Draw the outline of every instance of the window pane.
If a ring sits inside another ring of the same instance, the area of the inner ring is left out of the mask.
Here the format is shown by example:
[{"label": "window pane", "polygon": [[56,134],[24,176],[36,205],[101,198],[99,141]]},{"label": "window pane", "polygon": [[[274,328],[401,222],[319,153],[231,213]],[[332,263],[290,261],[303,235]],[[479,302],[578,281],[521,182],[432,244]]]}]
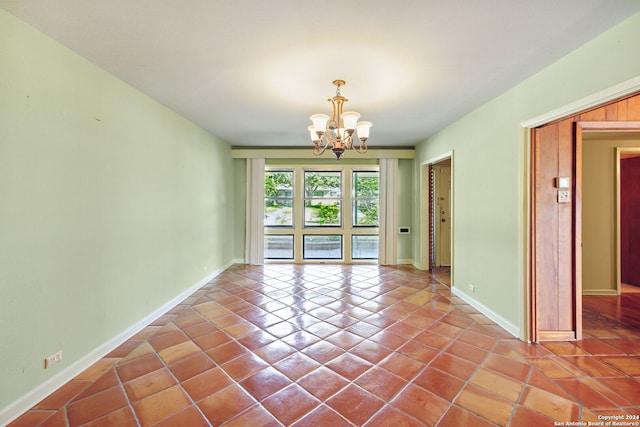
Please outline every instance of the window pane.
[{"label": "window pane", "polygon": [[378,217],[379,199],[355,199],[353,203],[354,222],[354,226],[372,226],[377,227],[379,224]]},{"label": "window pane", "polygon": [[342,235],[304,235],[303,255],[305,259],[342,259]]},{"label": "window pane", "polygon": [[375,171],[368,171],[364,172],[353,172],[354,194],[356,198],[378,198],[379,194],[379,172]]},{"label": "window pane", "polygon": [[285,199],[274,200],[272,199],[265,199],[264,222],[264,226],[293,226],[293,201]]},{"label": "window pane", "polygon": [[305,199],[318,198],[341,198],[341,172],[305,171]]},{"label": "window pane", "polygon": [[378,244],[379,240],[378,235],[352,235],[352,259],[378,259]]},{"label": "window pane", "polygon": [[265,193],[264,226],[285,226],[289,227],[293,226],[293,171],[265,171]]},{"label": "window pane", "polygon": [[361,171],[359,172],[353,172],[353,193],[354,197],[353,204],[353,226],[379,226],[378,216],[379,198],[379,172],[375,171]]},{"label": "window pane", "polygon": [[307,200],[305,203],[305,226],[341,226],[341,205],[340,200],[320,200],[316,199],[314,200]]},{"label": "window pane", "polygon": [[342,222],[341,201],[341,172],[337,171],[330,172],[324,171],[305,171],[305,195],[304,210],[305,226],[341,226]]},{"label": "window pane", "polygon": [[293,247],[294,237],[293,235],[264,235],[264,259],[293,259],[294,255]]}]

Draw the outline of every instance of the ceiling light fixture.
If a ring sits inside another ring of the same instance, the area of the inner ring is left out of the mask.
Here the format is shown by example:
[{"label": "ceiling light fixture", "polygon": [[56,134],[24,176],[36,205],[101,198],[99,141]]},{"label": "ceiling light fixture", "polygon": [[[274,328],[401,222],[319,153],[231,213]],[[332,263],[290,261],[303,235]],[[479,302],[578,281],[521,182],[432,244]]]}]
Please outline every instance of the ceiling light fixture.
[{"label": "ceiling light fixture", "polygon": [[[360,117],[359,113],[351,111],[343,112],[343,104],[349,100],[340,94],[340,87],[346,84],[344,80],[336,80],[332,82],[336,87],[336,96],[327,100],[332,103],[333,113],[331,118],[325,114],[315,114],[309,117],[314,124],[308,127],[311,139],[314,145],[313,151],[315,155],[322,155],[329,147],[339,161],[346,149],[351,149],[361,154],[367,153],[368,149],[366,143],[372,123],[365,121],[357,121]],[[356,129],[358,138],[360,142],[357,147],[353,143],[353,134]]]}]

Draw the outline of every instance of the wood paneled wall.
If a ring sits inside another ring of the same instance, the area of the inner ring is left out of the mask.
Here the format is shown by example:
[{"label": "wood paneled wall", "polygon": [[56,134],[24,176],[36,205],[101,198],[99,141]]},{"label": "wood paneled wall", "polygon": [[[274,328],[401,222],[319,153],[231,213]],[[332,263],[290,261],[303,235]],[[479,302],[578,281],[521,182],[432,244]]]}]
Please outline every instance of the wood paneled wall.
[{"label": "wood paneled wall", "polygon": [[[613,122],[640,121],[640,93],[632,96],[542,126],[532,130],[531,158],[532,164],[531,195],[532,234],[531,245],[531,337],[534,341],[555,340],[572,340],[581,339],[581,206],[580,200],[581,162],[581,148],[576,141],[577,122]],[[558,203],[558,191],[555,180],[559,177],[570,177],[571,197],[569,203]]]}]

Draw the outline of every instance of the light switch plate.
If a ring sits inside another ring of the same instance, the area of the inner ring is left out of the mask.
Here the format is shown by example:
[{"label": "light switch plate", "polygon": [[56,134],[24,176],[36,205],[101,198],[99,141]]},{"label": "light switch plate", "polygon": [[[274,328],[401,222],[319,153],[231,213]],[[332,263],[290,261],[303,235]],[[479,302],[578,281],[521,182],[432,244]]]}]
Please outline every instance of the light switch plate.
[{"label": "light switch plate", "polygon": [[558,193],[558,203],[569,203],[570,201],[570,191],[566,190],[559,190]]},{"label": "light switch plate", "polygon": [[557,188],[562,189],[569,189],[570,187],[570,181],[569,177],[558,177],[557,180]]}]

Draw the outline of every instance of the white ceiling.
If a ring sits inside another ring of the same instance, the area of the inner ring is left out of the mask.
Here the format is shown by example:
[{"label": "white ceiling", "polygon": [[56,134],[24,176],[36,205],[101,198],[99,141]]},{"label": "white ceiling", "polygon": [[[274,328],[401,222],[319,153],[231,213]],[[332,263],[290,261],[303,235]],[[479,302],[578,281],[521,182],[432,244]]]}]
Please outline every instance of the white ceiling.
[{"label": "white ceiling", "polygon": [[0,6],[133,86],[235,146],[308,146],[308,115],[320,112],[331,113],[327,98],[334,95],[333,79],[348,81],[341,93],[350,100],[345,109],[360,111],[363,120],[373,121],[369,146],[412,146],[558,59],[639,10],[639,0],[327,0],[320,2],[293,0],[0,0]]}]

